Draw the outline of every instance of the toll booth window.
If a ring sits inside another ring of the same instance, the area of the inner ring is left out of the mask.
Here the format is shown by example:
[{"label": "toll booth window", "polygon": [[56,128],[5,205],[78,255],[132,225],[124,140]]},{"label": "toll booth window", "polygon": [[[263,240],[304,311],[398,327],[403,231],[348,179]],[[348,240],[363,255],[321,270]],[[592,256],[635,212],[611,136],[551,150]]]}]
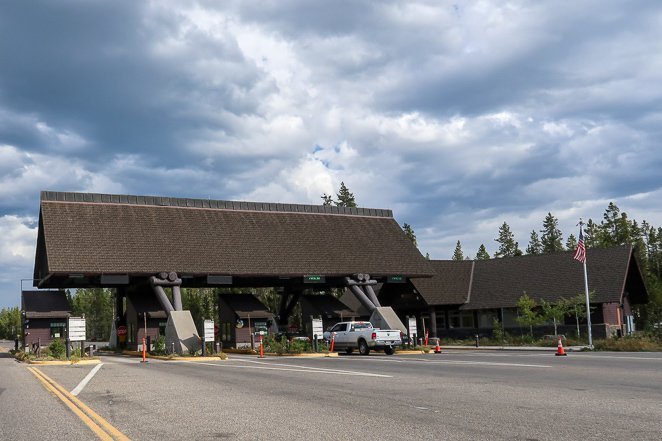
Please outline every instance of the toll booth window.
[{"label": "toll booth window", "polygon": [[51,323],[50,332],[50,337],[53,339],[64,338],[65,336],[65,324],[63,323]]}]

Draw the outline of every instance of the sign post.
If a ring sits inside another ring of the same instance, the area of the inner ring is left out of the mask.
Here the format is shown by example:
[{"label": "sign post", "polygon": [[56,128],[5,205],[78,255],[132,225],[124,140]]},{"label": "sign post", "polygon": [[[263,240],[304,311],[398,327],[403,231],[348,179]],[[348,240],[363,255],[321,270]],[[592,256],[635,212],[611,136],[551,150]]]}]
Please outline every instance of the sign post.
[{"label": "sign post", "polygon": [[215,333],[215,325],[213,320],[204,320],[203,332],[202,353],[203,356],[206,356],[206,343],[209,342],[213,343],[215,339],[214,337]]},{"label": "sign post", "polygon": [[69,317],[67,325],[67,350],[69,347],[70,342],[76,341],[81,342],[81,350],[86,338],[86,321],[84,317]]},{"label": "sign post", "polygon": [[414,341],[414,348],[416,345],[417,328],[416,317],[409,317],[408,320],[409,342],[408,342],[411,347],[411,342],[413,338]]},{"label": "sign post", "polygon": [[312,338],[315,350],[316,352],[319,345],[319,340],[323,340],[323,322],[321,318],[312,318]]}]

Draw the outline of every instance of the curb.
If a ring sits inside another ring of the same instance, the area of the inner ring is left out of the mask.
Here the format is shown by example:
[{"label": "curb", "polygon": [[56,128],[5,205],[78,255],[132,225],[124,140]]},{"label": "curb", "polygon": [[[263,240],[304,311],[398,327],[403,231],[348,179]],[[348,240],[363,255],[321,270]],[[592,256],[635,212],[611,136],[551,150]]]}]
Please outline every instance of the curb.
[{"label": "curb", "polygon": [[[223,360],[218,356],[206,356],[204,357],[200,356],[196,357],[184,356],[171,357],[146,354],[146,358],[148,358],[166,361],[214,361]],[[134,351],[124,351],[120,354],[136,357],[142,357],[142,352]]]},{"label": "curb", "polygon": [[52,365],[56,366],[73,365],[96,365],[102,362],[98,359],[92,359],[90,360],[69,361],[61,360],[49,360],[51,361],[46,360],[42,361],[28,360],[26,362],[27,364],[36,365]]}]

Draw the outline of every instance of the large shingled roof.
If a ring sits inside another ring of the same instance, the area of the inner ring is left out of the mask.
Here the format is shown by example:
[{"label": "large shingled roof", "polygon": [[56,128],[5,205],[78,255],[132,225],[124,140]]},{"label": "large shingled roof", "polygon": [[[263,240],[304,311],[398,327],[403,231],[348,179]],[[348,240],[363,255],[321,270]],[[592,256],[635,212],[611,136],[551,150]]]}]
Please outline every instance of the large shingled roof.
[{"label": "large shingled roof", "polygon": [[343,276],[359,272],[381,275],[399,274],[409,277],[431,276],[433,272],[428,263],[403,232],[389,210],[305,205],[203,200],[141,196],[42,192],[35,272],[35,279],[42,279],[50,275],[71,273],[148,275],[164,271],[175,271],[181,274],[224,274],[236,276],[302,276],[308,274]]},{"label": "large shingled roof", "polygon": [[[487,309],[516,306],[518,299],[525,293],[538,301],[542,299],[553,302],[562,297],[568,298],[584,293],[584,283],[583,266],[572,258],[572,252],[557,253],[461,262],[451,261],[431,261],[437,274],[431,279],[413,280],[414,285],[429,305],[462,305],[461,309]],[[647,292],[631,246],[619,246],[607,248],[587,250],[587,266],[589,289],[593,293],[592,302],[598,303],[621,302],[624,294],[628,294],[632,303],[646,303]]]}]

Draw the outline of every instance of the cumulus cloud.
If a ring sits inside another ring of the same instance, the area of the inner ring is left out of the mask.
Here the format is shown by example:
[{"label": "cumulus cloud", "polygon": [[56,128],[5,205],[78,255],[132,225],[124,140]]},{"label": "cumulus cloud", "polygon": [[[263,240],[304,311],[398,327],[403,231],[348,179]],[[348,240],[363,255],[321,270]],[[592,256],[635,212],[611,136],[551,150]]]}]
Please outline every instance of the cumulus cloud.
[{"label": "cumulus cloud", "polygon": [[[300,0],[211,2],[186,1],[85,3],[18,2],[5,5],[0,22],[0,180],[0,215],[32,228],[29,220],[37,216],[39,191],[45,189],[318,203],[322,193],[334,194],[343,180],[362,206],[392,208],[398,220],[414,225],[421,249],[436,258],[449,258],[458,238],[471,256],[482,242],[493,252],[498,226],[507,220],[523,247],[549,210],[559,218],[565,235],[574,231],[578,216],[598,218],[610,200],[637,219],[662,225],[659,209],[662,125],[662,90],[662,8],[653,0],[624,5],[592,1],[571,3],[560,8],[550,3],[474,1],[435,4],[427,1],[387,2],[351,1],[312,3]],[[10,236],[12,250],[26,242]]]}]

